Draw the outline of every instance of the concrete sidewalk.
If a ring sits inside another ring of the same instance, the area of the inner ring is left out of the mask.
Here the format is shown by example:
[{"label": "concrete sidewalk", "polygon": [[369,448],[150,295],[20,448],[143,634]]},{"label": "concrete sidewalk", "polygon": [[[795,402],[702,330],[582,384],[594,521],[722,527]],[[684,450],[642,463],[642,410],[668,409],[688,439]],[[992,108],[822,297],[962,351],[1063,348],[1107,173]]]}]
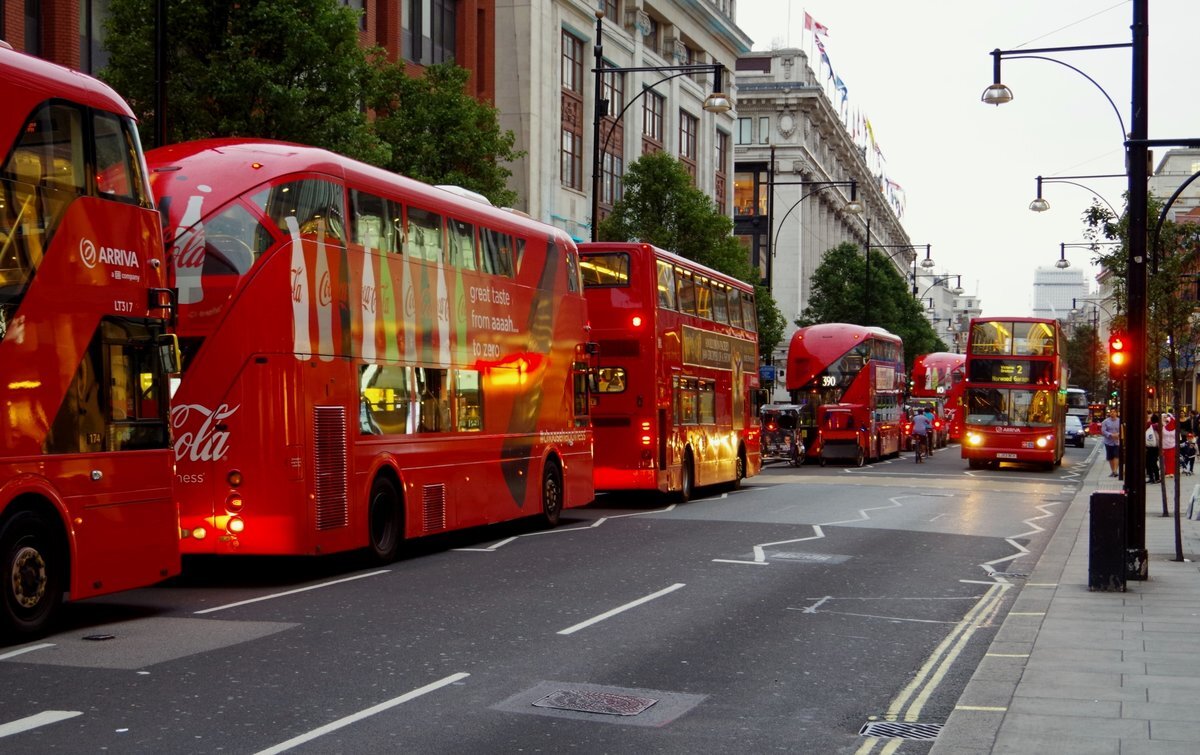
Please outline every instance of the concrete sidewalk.
[{"label": "concrete sidewalk", "polygon": [[[1088,473],[1046,548],[931,750],[934,755],[973,753],[1042,753],[1095,755],[1141,753],[1200,754],[1200,563],[1200,522],[1187,519],[1189,499],[1200,475],[1181,477],[1181,524],[1185,562],[1175,562],[1174,516],[1163,518],[1160,486],[1147,487],[1146,547],[1149,553],[1148,581],[1128,581],[1126,592],[1091,592],[1087,589],[1089,562],[1089,497],[1093,491],[1116,489],[1101,450],[1093,446]],[[1173,479],[1168,478],[1168,501],[1173,515]]]}]

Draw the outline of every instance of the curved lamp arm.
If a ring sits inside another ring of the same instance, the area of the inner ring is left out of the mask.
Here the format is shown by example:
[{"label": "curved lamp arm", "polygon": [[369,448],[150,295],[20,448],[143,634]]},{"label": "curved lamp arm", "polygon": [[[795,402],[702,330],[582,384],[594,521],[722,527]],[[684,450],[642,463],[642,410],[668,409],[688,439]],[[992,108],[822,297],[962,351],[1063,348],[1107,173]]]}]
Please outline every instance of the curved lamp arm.
[{"label": "curved lamp arm", "polygon": [[1160,234],[1169,209],[1187,187],[1200,176],[1200,170],[1190,176],[1187,180],[1183,182],[1164,205],[1151,235],[1151,250],[1152,272],[1157,275],[1159,258],[1158,251]]}]

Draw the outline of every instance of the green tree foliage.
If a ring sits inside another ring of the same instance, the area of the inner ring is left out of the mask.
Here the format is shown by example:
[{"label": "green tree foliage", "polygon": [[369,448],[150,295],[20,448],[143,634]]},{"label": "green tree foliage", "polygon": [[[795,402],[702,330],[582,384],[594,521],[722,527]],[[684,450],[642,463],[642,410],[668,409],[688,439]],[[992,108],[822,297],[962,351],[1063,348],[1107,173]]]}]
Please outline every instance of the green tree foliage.
[{"label": "green tree foliage", "polygon": [[947,350],[946,344],[938,338],[930,322],[925,318],[921,303],[912,296],[905,278],[898,273],[893,263],[878,251],[872,249],[869,281],[864,257],[856,245],[846,242],[828,251],[812,277],[810,301],[795,323],[802,327],[819,323],[842,322],[882,327],[904,340],[906,364],[911,367],[916,355]]},{"label": "green tree foliage", "polygon": [[504,165],[523,157],[525,153],[514,150],[515,134],[511,131],[500,131],[496,107],[465,95],[469,71],[454,64],[438,64],[426,68],[423,76],[415,78],[405,75],[402,66],[394,65],[383,68],[370,103],[376,114],[374,125],[376,135],[393,147],[391,157],[382,167],[425,182],[454,184],[481,193],[497,205],[510,206],[518,196],[505,185],[512,172]]},{"label": "green tree foliage", "polygon": [[1106,359],[1106,345],[1100,342],[1097,329],[1090,323],[1076,326],[1066,340],[1066,358],[1070,376],[1070,383],[1085,389],[1094,401],[1102,394],[1102,381]]},{"label": "green tree foliage", "polygon": [[[168,5],[168,53],[167,134],[170,142],[221,136],[262,137],[315,145],[376,164],[386,159],[388,149],[372,132],[360,105],[373,85],[375,72],[358,42],[358,14],[333,0],[176,0]],[[105,42],[111,60],[101,76],[128,99],[145,128],[154,133],[154,0],[110,0]]]},{"label": "green tree foliage", "polygon": [[[451,63],[428,67],[423,77],[406,77],[403,62],[390,63],[382,50],[359,47],[359,14],[336,0],[175,0],[168,4],[168,52],[167,134],[169,142],[228,136],[277,139],[320,147],[431,183],[455,184],[482,193],[498,205],[511,204],[516,196],[505,185],[510,172],[504,165],[522,156],[513,150],[515,134],[500,130],[495,107],[472,99],[465,90],[469,72]],[[153,0],[110,0],[105,43],[111,58],[101,77],[126,97],[141,123],[145,142],[155,130],[154,93]],[[378,117],[370,120],[366,107],[373,109]]]},{"label": "green tree foliage", "polygon": [[769,355],[782,339],[786,322],[769,290],[759,284],[758,272],[751,266],[744,248],[732,235],[732,220],[718,212],[712,200],[693,185],[691,177],[681,162],[667,153],[646,154],[630,164],[624,178],[624,195],[614,206],[613,213],[599,223],[598,239],[612,241],[639,240],[673,252],[756,286],[759,345],[760,354]]}]

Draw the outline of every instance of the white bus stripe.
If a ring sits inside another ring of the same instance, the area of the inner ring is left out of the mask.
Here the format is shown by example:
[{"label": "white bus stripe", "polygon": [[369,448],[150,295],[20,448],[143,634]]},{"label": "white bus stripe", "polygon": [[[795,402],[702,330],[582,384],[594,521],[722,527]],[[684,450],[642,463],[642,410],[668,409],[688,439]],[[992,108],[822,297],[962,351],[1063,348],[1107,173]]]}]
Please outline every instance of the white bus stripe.
[{"label": "white bus stripe", "polygon": [[352,581],[360,579],[389,573],[389,569],[358,575],[341,579],[278,593],[245,600],[211,608],[195,611],[194,614],[206,614],[263,601],[279,598]]},{"label": "white bus stripe", "polygon": [[369,717],[465,678],[471,674],[460,672],[359,712],[342,718],[306,733],[259,752],[255,755],[274,755]]},{"label": "white bus stripe", "polygon": [[558,632],[561,635],[568,635],[630,609],[672,592],[685,586],[685,583],[677,583],[669,587],[608,611],[597,616]]}]

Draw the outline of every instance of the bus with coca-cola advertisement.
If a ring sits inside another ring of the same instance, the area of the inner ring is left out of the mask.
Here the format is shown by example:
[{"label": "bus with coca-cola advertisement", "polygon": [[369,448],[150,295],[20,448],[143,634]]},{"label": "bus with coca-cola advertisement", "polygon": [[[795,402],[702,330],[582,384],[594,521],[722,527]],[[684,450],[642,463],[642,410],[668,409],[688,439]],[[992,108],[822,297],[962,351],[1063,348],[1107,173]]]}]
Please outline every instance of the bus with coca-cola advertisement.
[{"label": "bus with coca-cola advertisement", "polygon": [[62,603],[152,584],[180,572],[179,523],[172,491],[167,374],[177,368],[177,352],[167,330],[174,302],[167,285],[159,218],[153,204],[137,129],[130,108],[112,89],[96,80],[0,45],[0,69],[4,106],[0,111],[0,429],[0,641],[21,640],[47,631]]},{"label": "bus with coca-cola advertisement", "polygon": [[915,356],[910,377],[910,408],[928,408],[933,412],[935,420],[934,433],[936,438],[935,447],[944,447],[948,441],[957,441],[961,439],[964,426],[964,414],[962,410],[962,397],[965,384],[965,355],[948,352],[937,352]]},{"label": "bus with coca-cola advertisement", "polygon": [[[842,323],[823,323],[800,328],[792,335],[787,356],[787,388],[793,403],[802,406],[800,425],[804,428],[804,441],[809,457],[815,460],[840,459],[859,464],[898,454],[901,450],[902,404],[905,382],[903,341],[884,328]],[[829,437],[829,448],[824,448],[823,428],[821,421],[829,421],[831,417],[853,417],[854,422]],[[837,411],[822,412],[821,407],[838,404]]]},{"label": "bus with coca-cola advertisement", "polygon": [[686,502],[696,487],[738,483],[760,471],[760,431],[757,410],[759,391],[756,305],[753,286],[668,251],[643,243],[596,242],[580,244],[581,262],[593,338],[598,343],[597,389],[593,397],[593,421],[596,444],[596,486],[599,491],[643,490],[669,494]]},{"label": "bus with coca-cola advertisement", "polygon": [[179,292],[179,338],[185,364],[171,410],[184,554],[312,555],[363,549],[377,563],[392,560],[406,539],[532,515],[555,525],[563,509],[593,501],[587,324],[576,246],[563,232],[460,189],[434,187],[316,148],[261,140],[219,139],[172,145],[148,152],[152,187],[163,208],[171,271]]}]

